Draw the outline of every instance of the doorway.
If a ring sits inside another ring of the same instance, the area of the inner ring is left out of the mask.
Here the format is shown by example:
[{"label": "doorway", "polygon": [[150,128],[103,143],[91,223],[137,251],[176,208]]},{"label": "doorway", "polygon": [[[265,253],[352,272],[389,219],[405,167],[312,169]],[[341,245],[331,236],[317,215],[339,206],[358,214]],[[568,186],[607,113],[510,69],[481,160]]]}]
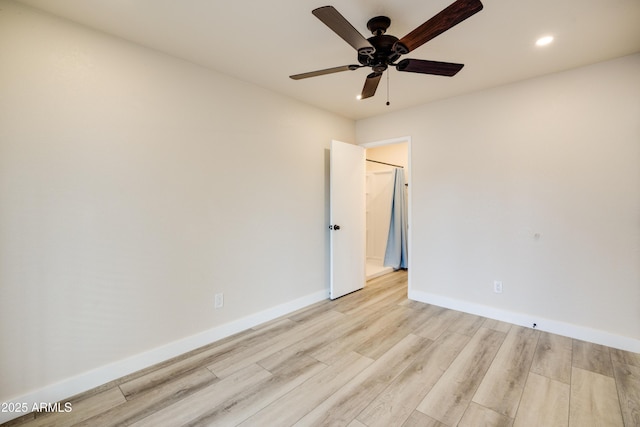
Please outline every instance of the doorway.
[{"label": "doorway", "polygon": [[[366,222],[366,279],[370,280],[395,270],[391,267],[383,265],[389,232],[389,228],[394,187],[394,173],[397,167],[404,172],[404,197],[407,202],[407,209],[409,213],[409,225],[410,223],[411,202],[410,191],[410,137],[403,137],[394,139],[362,144],[366,151]],[[407,250],[407,260],[411,259],[411,251]]]}]

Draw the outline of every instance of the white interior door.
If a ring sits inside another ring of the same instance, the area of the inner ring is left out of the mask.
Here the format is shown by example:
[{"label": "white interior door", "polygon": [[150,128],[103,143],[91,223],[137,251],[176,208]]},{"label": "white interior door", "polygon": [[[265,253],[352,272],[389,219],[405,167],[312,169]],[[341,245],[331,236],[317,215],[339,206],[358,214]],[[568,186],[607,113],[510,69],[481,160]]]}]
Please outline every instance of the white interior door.
[{"label": "white interior door", "polygon": [[364,287],[365,279],[366,218],[365,207],[366,203],[365,194],[365,148],[333,140],[331,144],[330,157],[330,289],[330,298],[335,299]]}]

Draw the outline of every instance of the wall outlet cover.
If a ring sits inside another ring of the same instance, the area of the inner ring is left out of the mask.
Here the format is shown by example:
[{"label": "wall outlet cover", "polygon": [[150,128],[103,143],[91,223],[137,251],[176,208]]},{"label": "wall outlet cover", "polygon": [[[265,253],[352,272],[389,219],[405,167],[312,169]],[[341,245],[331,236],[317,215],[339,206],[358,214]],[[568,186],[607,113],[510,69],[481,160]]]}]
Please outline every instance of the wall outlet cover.
[{"label": "wall outlet cover", "polygon": [[218,309],[223,307],[224,303],[224,300],[223,293],[216,293],[214,297],[214,308]]},{"label": "wall outlet cover", "polygon": [[497,293],[502,293],[503,289],[503,285],[501,281],[494,281],[494,292]]}]

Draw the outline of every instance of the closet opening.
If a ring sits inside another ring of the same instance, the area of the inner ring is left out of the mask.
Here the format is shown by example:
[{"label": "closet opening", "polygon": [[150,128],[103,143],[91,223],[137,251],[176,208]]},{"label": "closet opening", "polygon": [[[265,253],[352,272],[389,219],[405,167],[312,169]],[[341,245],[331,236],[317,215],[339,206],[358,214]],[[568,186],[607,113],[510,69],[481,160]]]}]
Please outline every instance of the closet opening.
[{"label": "closet opening", "polygon": [[366,149],[366,280],[384,275],[399,269],[408,269],[408,259],[410,255],[408,242],[409,212],[409,176],[409,138],[402,138],[397,140],[383,141],[377,143],[363,144]]}]

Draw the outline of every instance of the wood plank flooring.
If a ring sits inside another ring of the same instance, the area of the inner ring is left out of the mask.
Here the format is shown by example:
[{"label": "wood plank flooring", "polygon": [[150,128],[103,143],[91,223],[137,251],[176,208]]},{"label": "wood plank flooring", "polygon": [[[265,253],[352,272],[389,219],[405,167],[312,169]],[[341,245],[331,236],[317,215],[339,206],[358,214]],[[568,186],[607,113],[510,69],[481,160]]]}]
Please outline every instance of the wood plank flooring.
[{"label": "wood plank flooring", "polygon": [[397,272],[373,279],[362,290],[333,301],[322,302],[69,399],[74,409],[68,413],[37,413],[9,422],[2,426],[344,426],[354,427],[395,426],[526,426],[640,426],[640,355],[408,300],[406,296],[407,272]]}]

